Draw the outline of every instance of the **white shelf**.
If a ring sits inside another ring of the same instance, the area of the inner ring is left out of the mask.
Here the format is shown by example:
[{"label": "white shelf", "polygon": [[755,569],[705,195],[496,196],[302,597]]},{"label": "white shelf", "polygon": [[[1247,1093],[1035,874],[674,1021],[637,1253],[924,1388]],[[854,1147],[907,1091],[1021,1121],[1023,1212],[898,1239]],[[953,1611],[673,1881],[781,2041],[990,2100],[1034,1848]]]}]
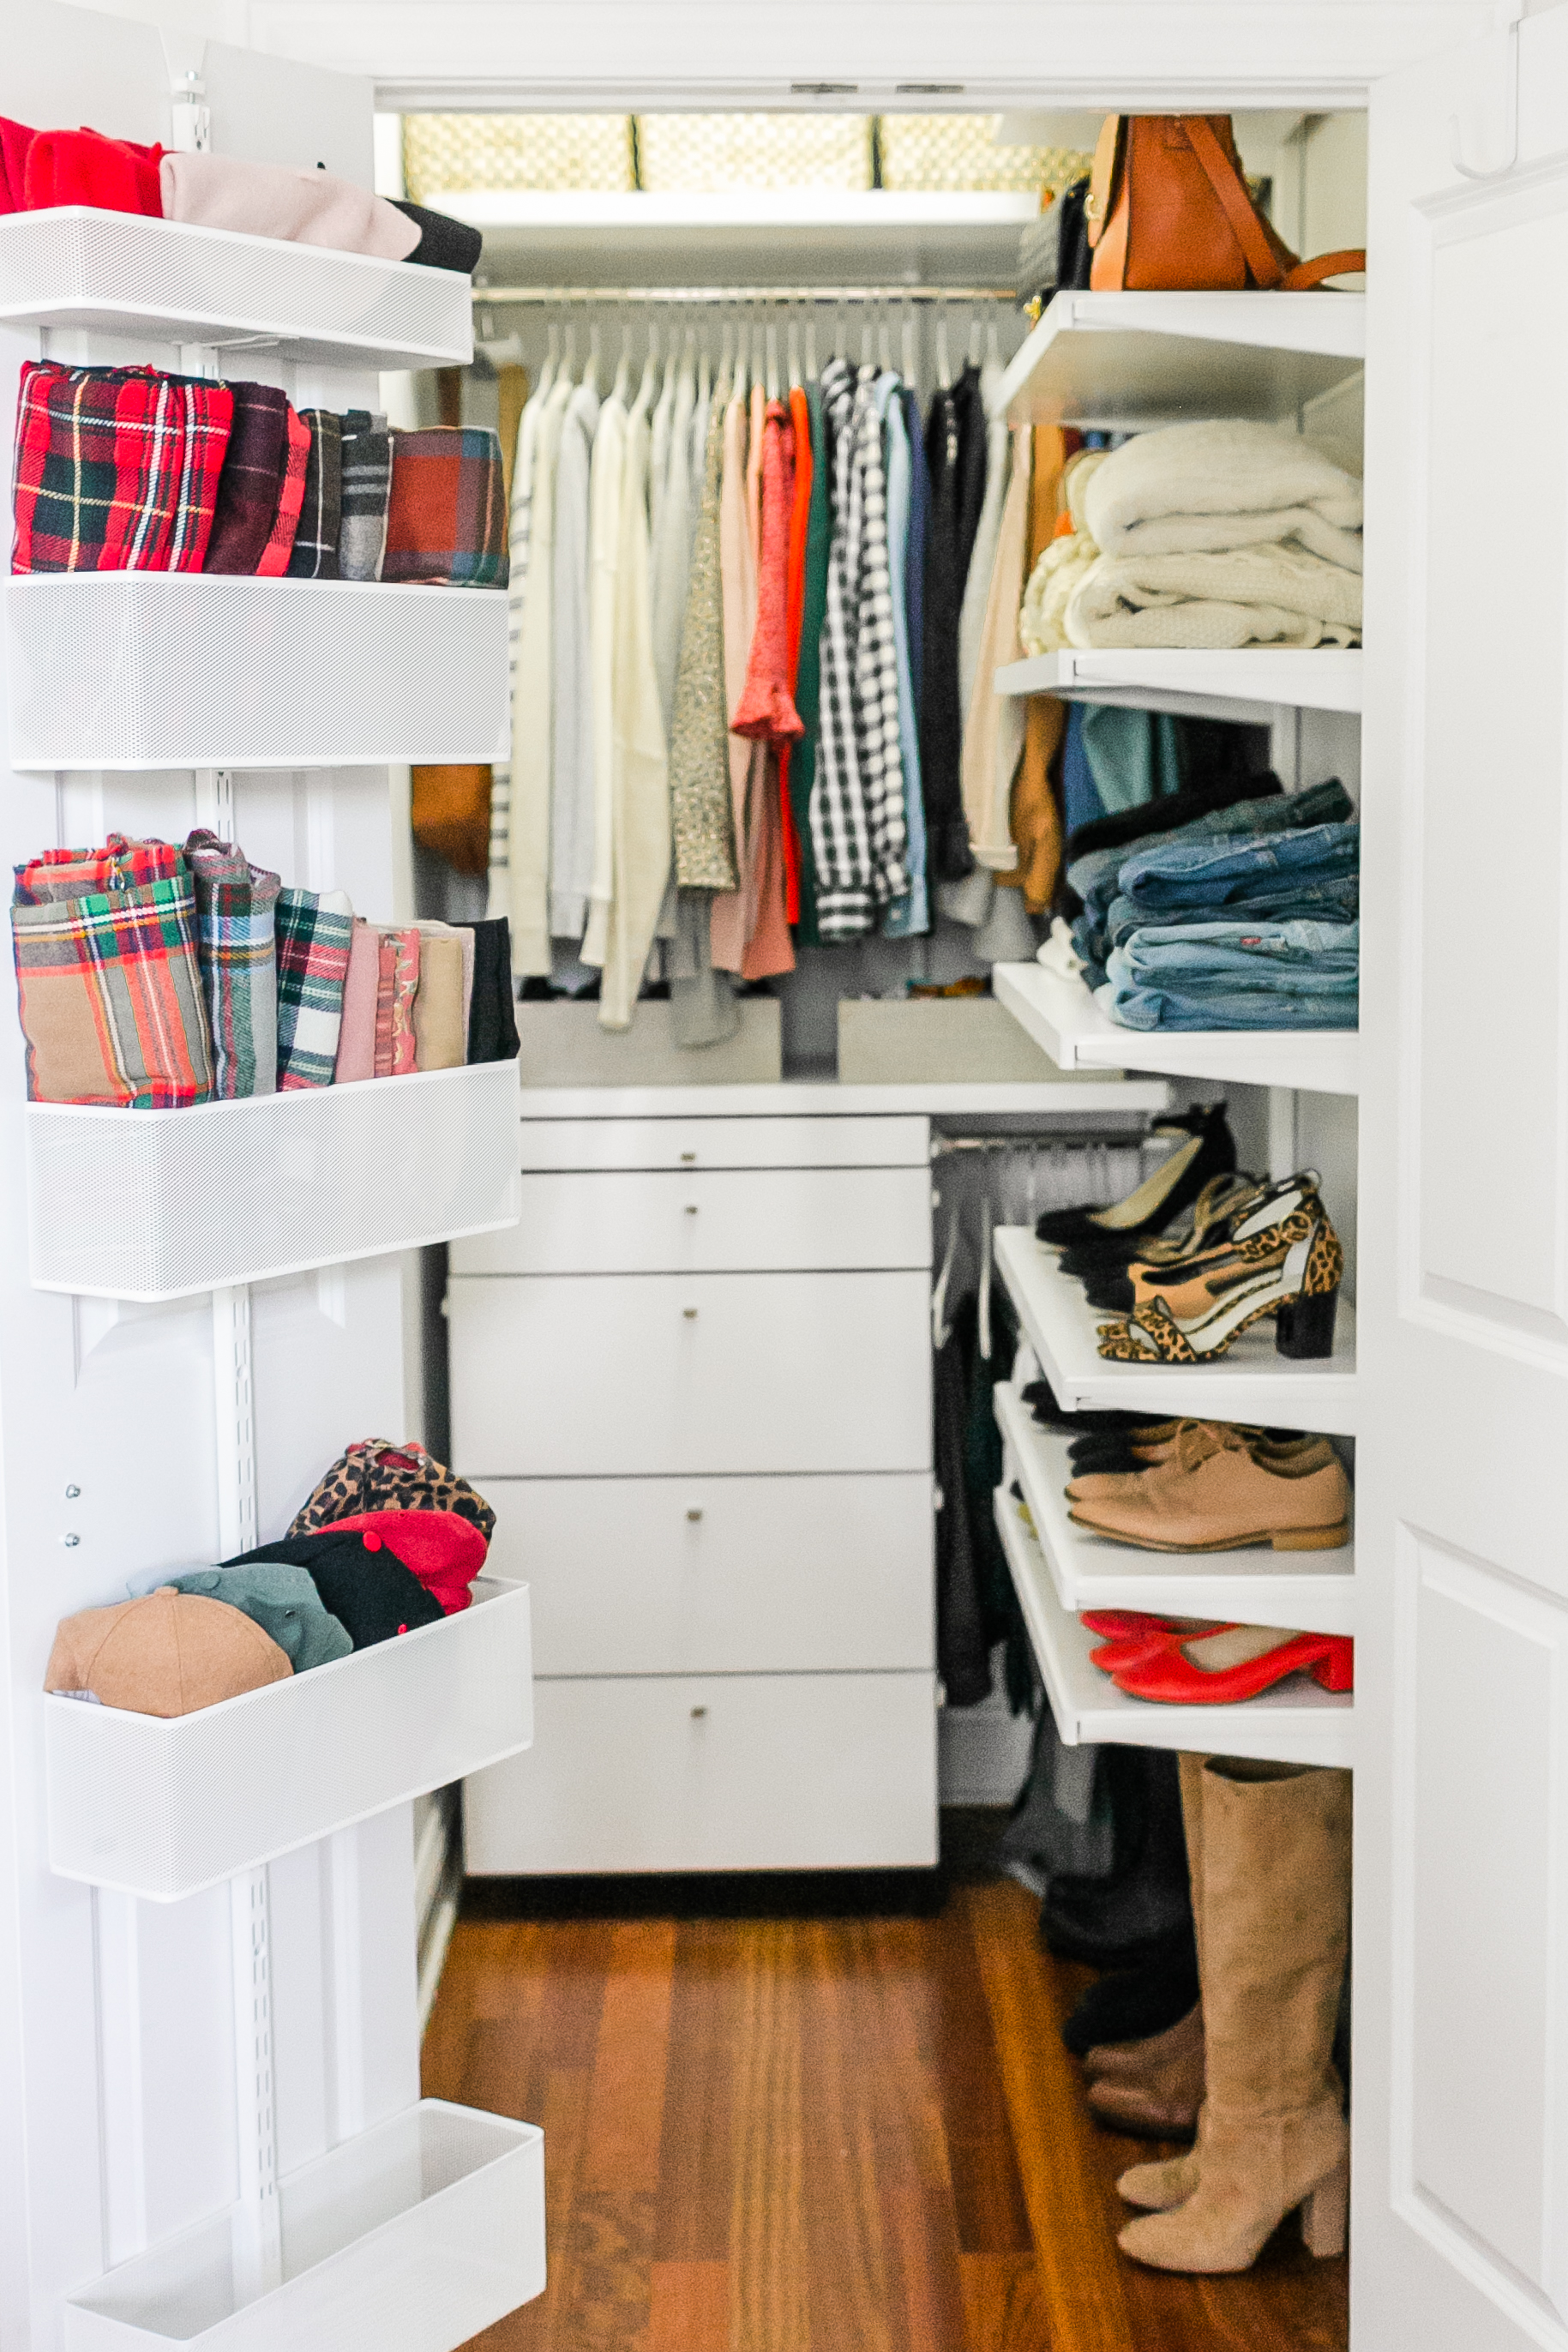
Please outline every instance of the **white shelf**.
[{"label": "white shelf", "polygon": [[1007,371],[994,406],[1013,424],[1073,424],[1091,428],[1127,430],[1218,415],[1293,423],[1301,408],[1360,372],[1365,349],[1365,297],[1359,293],[1072,292],[1057,294]]},{"label": "white shelf", "polygon": [[1362,707],[1362,654],[1358,648],[1277,649],[1257,646],[1215,651],[1186,649],[1067,649],[1004,665],[995,672],[996,692],[1009,697],[1051,694],[1060,698],[1259,723],[1265,709],[1280,707],[1358,713]]},{"label": "white shelf", "polygon": [[1279,1087],[1328,1094],[1356,1095],[1359,1089],[1359,1036],[1355,1031],[1141,1031],[1122,1027],[1101,1012],[1087,986],[1034,963],[997,965],[993,971],[994,993],[1051,1061],[1063,1069],[1133,1068],[1239,1084]]},{"label": "white shelf", "polygon": [[507,701],[507,597],[504,592],[443,586],[115,572],[14,576],[5,583],[12,764],[21,769],[250,769],[488,761],[503,755]]},{"label": "white shelf", "polygon": [[170,1903],[517,1753],[532,1741],[531,1639],[528,1586],[487,1575],[476,1580],[469,1609],[287,1679],[180,1717],[162,1718],[57,1696],[45,1697],[50,1864],[57,1874],[154,1901]]},{"label": "white shelf", "polygon": [[1276,1554],[1266,1546],[1221,1552],[1175,1554],[1147,1550],[1091,1534],[1072,1522],[1064,1489],[1073,1475],[1069,1437],[1040,1427],[1018,1391],[999,1384],[993,1394],[1009,1462],[1003,1486],[1015,1475],[1021,1484],[1059,1603],[1069,1612],[1114,1608],[1343,1634],[1354,1634],[1354,1545],[1333,1551]]},{"label": "white shelf", "polygon": [[543,2291],[546,2277],[543,2134],[533,2126],[437,2100],[424,2100],[364,2131],[281,2180],[278,2193],[283,2281],[269,2291],[247,2294],[238,2280],[235,2245],[244,2223],[240,2210],[221,2212],[119,2266],[66,2300],[65,2352],[150,2352],[176,2345],[188,2352],[450,2352]]},{"label": "white shelf", "polygon": [[1146,1365],[1107,1360],[1098,1355],[1098,1327],[1121,1318],[1090,1306],[1081,1283],[1061,1273],[1055,1255],[1042,1248],[1028,1227],[1004,1227],[996,1234],[996,1263],[1042,1368],[1063,1410],[1150,1408],[1168,1415],[1231,1420],[1339,1433],[1354,1433],[1357,1423],[1354,1312],[1342,1298],[1338,1310],[1334,1353],[1322,1360],[1293,1361],[1276,1353],[1272,1321],[1261,1322],[1233,1343],[1228,1354],[1214,1363]]},{"label": "white shelf", "polygon": [[1314,1765],[1348,1766],[1354,1762],[1354,1702],[1351,1695],[1333,1695],[1300,1674],[1240,1705],[1179,1706],[1142,1700],[1121,1691],[1089,1658],[1102,1638],[1082,1627],[1060,1601],[1041,1548],[1004,1486],[993,1496],[996,1520],[1058,1732],[1064,1745],[1107,1743],[1233,1755]]},{"label": "white shelf", "polygon": [[296,243],[81,206],[16,213],[0,220],[0,321],[14,327],[86,329],[146,341],[216,346],[233,354],[224,373],[243,376],[245,351],[306,363],[386,371],[467,364],[472,356],[471,288],[465,275]]},{"label": "white shelf", "polygon": [[36,1287],[154,1303],[511,1225],[520,1211],[517,1064],[501,1062],[172,1109],[37,1104],[26,1106],[31,1280]]}]

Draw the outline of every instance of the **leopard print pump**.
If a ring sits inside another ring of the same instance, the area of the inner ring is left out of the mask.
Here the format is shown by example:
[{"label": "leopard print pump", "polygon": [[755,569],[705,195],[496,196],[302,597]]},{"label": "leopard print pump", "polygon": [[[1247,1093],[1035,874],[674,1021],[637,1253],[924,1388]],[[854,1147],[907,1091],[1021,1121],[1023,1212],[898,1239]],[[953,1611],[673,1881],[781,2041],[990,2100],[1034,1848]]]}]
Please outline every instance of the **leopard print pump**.
[{"label": "leopard print pump", "polygon": [[1267,1316],[1274,1316],[1280,1353],[1301,1360],[1332,1355],[1337,1298],[1343,1268],[1343,1250],[1322,1202],[1317,1174],[1306,1171],[1270,1187],[1220,1247],[1177,1265],[1134,1268],[1136,1303],[1131,1317],[1098,1327],[1099,1354],[1107,1360],[1191,1363],[1222,1357],[1237,1337]]}]

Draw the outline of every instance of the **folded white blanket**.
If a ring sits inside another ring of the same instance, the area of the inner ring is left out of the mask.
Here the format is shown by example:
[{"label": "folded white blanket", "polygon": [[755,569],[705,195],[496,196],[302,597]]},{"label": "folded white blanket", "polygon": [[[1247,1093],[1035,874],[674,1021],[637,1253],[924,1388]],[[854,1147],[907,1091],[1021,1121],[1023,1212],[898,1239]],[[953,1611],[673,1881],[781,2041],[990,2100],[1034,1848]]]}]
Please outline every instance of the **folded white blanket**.
[{"label": "folded white blanket", "polygon": [[1358,643],[1362,620],[1362,583],[1359,575],[1291,544],[1218,551],[1162,554],[1103,554],[1078,583],[1066,610],[1065,625],[1069,643],[1077,647],[1191,647],[1222,650],[1256,643],[1303,647]]},{"label": "folded white blanket", "polygon": [[160,166],[163,215],[170,220],[319,246],[390,260],[405,259],[421,239],[420,226],[386,200],[329,173],[254,163],[225,155],[181,152],[162,154]]},{"label": "folded white blanket", "polygon": [[1362,569],[1361,483],[1308,442],[1276,426],[1243,420],[1221,419],[1165,427],[1136,436],[1109,455],[1085,485],[1084,520],[1091,536],[1107,554],[1222,550],[1295,541],[1315,555],[1351,570]]}]

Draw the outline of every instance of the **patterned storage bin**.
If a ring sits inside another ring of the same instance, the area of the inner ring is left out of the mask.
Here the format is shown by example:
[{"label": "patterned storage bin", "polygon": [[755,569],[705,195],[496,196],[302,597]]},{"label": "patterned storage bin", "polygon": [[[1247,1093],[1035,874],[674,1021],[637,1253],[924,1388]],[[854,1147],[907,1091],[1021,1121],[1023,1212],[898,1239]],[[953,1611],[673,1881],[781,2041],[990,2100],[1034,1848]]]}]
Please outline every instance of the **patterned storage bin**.
[{"label": "patterned storage bin", "polygon": [[612,114],[407,114],[402,122],[405,189],[410,200],[425,204],[443,194],[476,190],[630,192],[634,186],[631,117]]},{"label": "patterned storage bin", "polygon": [[882,185],[899,192],[1007,193],[1037,194],[1046,184],[1057,192],[1091,170],[1092,155],[1065,150],[998,144],[999,117],[976,114],[899,114],[879,117]]},{"label": "patterned storage bin", "polygon": [[641,114],[635,118],[641,187],[657,193],[723,193],[728,189],[812,188],[865,192],[873,186],[873,118],[865,115],[786,113]]}]

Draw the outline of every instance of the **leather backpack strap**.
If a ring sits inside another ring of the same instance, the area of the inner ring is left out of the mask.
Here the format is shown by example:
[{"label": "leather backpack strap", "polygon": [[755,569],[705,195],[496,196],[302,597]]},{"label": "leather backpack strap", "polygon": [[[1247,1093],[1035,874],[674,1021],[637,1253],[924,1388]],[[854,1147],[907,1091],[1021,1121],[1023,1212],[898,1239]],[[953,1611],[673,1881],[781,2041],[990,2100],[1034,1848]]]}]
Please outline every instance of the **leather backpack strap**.
[{"label": "leather backpack strap", "polygon": [[1184,131],[1224,211],[1257,286],[1263,289],[1278,288],[1286,273],[1274,252],[1246,187],[1205,117],[1182,118]]},{"label": "leather backpack strap", "polygon": [[1366,271],[1365,249],[1337,249],[1296,265],[1284,277],[1281,290],[1305,290],[1316,287],[1327,278],[1342,275]]},{"label": "leather backpack strap", "polygon": [[1110,215],[1124,138],[1125,119],[1118,115],[1107,115],[1103,122],[1092,161],[1090,187],[1084,207],[1088,243],[1092,249],[1098,245]]}]

